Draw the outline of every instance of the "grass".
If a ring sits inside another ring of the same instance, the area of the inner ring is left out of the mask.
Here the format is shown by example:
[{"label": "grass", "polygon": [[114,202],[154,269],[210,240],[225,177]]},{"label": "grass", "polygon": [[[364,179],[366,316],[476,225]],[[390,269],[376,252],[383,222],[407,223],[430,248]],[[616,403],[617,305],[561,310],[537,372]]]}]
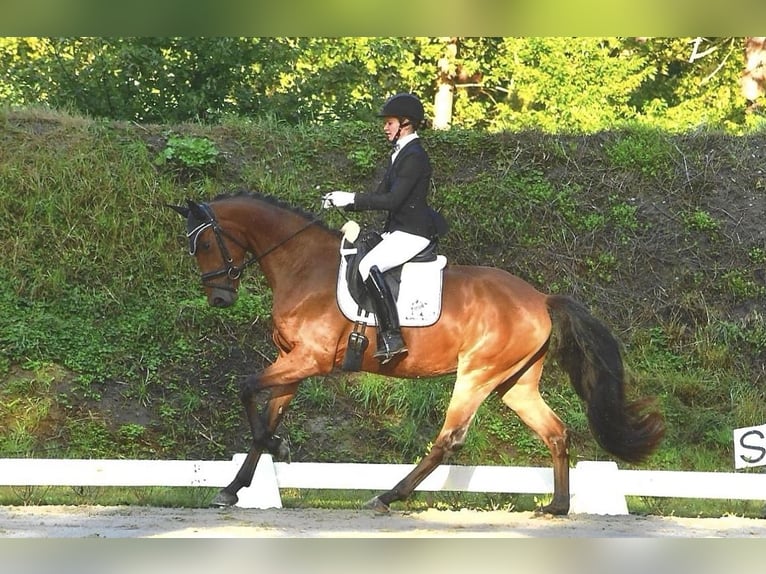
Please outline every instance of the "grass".
[{"label": "grass", "polygon": [[[218,488],[200,487],[73,487],[32,486],[28,487],[0,487],[0,506],[81,505],[106,506],[129,506],[133,505],[175,508],[207,508],[218,492]],[[455,511],[466,508],[491,511],[532,512],[550,501],[550,495],[419,491],[406,501],[392,503],[391,507],[394,512],[416,512],[432,508]],[[732,516],[758,519],[764,517],[764,502],[751,500],[703,500],[638,496],[627,496],[626,500],[629,514],[709,518]],[[380,493],[379,491],[363,490],[281,489],[280,495],[283,508],[305,508],[362,510],[367,501]]]},{"label": "grass", "polygon": [[644,128],[627,133],[611,142],[606,148],[605,154],[612,164],[618,167],[637,170],[646,176],[660,176],[671,168],[672,154],[672,145],[665,134],[659,130]]},{"label": "grass", "polygon": [[[106,506],[136,505],[185,508],[200,508],[208,506],[219,489],[204,487],[72,487],[33,486],[29,487],[0,487],[0,505],[77,505],[84,504]],[[514,495],[448,492],[418,492],[409,501],[393,503],[392,509],[417,511],[432,507],[454,510],[466,507],[493,510],[505,509],[511,511],[534,510],[536,503],[533,495]],[[370,490],[283,489],[280,493],[284,508],[361,509],[367,501],[381,493]]]},{"label": "grass", "polygon": [[137,487],[127,488],[123,487],[67,486],[17,486],[15,487],[0,487],[0,505],[8,506],[19,505],[29,506],[48,505],[80,505],[117,506],[133,505],[186,508],[200,508],[208,506],[219,489],[204,487]]}]

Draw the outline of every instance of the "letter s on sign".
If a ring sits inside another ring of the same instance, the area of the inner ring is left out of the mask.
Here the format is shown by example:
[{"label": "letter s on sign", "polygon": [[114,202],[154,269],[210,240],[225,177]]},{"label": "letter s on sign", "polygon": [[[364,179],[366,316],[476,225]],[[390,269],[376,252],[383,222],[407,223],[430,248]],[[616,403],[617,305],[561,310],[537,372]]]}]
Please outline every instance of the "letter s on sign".
[{"label": "letter s on sign", "polygon": [[[764,446],[764,433],[757,429],[753,429],[741,435],[739,441],[740,446],[747,452],[740,452],[738,456],[741,460],[749,465],[757,466],[759,463],[763,463],[766,458],[766,446]],[[759,439],[761,444],[758,445]]]}]

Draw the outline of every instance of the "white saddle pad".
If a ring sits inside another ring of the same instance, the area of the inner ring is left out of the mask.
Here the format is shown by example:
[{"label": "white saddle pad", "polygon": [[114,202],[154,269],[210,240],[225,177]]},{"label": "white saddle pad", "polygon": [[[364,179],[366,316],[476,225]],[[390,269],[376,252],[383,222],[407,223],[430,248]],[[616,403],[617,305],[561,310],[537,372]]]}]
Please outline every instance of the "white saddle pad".
[{"label": "white saddle pad", "polygon": [[[411,327],[433,325],[438,319],[441,312],[443,270],[447,261],[445,256],[439,254],[435,261],[411,263],[402,265],[401,280],[397,302],[397,307],[401,326]],[[340,310],[349,320],[373,325],[377,324],[374,313],[368,314],[363,310],[359,315],[359,306],[354,300],[349,291],[346,276],[347,265],[345,255],[356,252],[356,249],[342,249],[340,269],[338,277],[337,300]]]}]

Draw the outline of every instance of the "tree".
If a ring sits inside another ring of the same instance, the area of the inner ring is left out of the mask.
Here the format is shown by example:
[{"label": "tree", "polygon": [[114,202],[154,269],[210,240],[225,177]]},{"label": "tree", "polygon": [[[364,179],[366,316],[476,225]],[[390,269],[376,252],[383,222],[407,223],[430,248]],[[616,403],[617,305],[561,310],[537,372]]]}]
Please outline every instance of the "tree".
[{"label": "tree", "polygon": [[636,94],[634,102],[643,121],[668,129],[679,131],[708,127],[738,131],[746,126],[745,112],[746,104],[740,85],[742,61],[738,56],[744,48],[744,38],[638,38],[631,41],[632,48],[647,58],[648,65],[654,70],[651,80],[645,83]]},{"label": "tree", "polygon": [[216,121],[227,114],[242,116],[270,115],[288,122],[370,121],[387,97],[402,90],[418,93],[437,129],[455,127],[493,130],[529,130],[587,132],[609,129],[627,122],[640,122],[674,130],[688,130],[701,126],[738,131],[760,125],[759,103],[763,100],[766,77],[764,38],[577,38],[553,37],[513,38],[479,37],[200,38],[0,38],[0,103],[19,105],[41,103],[94,116],[146,122]]},{"label": "tree", "polygon": [[455,86],[454,82],[456,74],[457,40],[456,36],[444,38],[445,43],[443,56],[438,61],[438,72],[437,87],[434,102],[434,114],[433,127],[436,129],[445,129],[449,128],[452,118],[453,99]]},{"label": "tree", "polygon": [[744,58],[745,64],[741,79],[742,91],[744,97],[751,104],[764,96],[766,89],[766,37],[749,37],[745,39]]},{"label": "tree", "polygon": [[42,102],[56,108],[72,109],[92,116],[151,122],[167,122],[205,119],[228,112],[258,108],[258,92],[241,88],[258,83],[259,66],[253,64],[274,56],[269,43],[257,39],[209,38],[30,38],[20,40],[0,51],[0,61],[4,66],[4,85],[14,86],[15,100],[30,103]]}]

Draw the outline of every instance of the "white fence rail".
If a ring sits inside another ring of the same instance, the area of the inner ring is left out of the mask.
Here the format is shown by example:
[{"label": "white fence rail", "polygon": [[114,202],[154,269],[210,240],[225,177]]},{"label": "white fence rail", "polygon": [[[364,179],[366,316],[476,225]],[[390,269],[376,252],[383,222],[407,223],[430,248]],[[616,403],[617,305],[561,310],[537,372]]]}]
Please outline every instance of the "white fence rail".
[{"label": "white fence rail", "polygon": [[[625,495],[711,499],[766,500],[766,474],[704,472],[620,470],[614,462],[579,462],[571,471],[571,513],[628,514]],[[88,459],[0,459],[0,486],[186,486],[223,487],[233,479],[245,456],[239,453],[230,461],[140,460]],[[391,488],[414,467],[408,464],[309,463],[274,463],[269,455],[262,455],[251,487],[240,490],[238,506],[253,508],[281,507],[280,488],[371,490],[385,491]],[[418,486],[418,491],[449,491],[548,494],[553,492],[553,476],[551,468],[441,465]]]}]

